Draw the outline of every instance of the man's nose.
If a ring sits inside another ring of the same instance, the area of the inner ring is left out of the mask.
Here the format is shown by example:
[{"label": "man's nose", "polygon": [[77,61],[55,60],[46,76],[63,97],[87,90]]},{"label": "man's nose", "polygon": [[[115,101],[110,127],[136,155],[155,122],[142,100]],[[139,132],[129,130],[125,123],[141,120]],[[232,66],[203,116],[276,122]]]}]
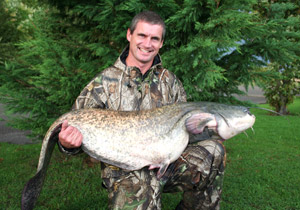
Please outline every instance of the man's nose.
[{"label": "man's nose", "polygon": [[151,39],[152,38],[148,37],[144,40],[144,46],[147,47],[151,47]]}]

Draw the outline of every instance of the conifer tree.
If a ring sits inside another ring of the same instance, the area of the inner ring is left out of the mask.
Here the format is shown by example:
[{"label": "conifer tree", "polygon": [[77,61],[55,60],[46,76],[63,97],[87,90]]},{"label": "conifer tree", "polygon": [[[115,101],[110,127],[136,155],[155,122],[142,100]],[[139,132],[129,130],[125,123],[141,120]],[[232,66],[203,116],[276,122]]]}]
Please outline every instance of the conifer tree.
[{"label": "conifer tree", "polygon": [[14,5],[14,6],[9,4],[9,2],[4,0],[0,0],[0,66],[3,66],[5,62],[6,61],[14,58],[14,54],[17,50],[15,45],[14,44],[24,37],[26,31],[28,33],[25,28],[23,23],[29,13],[23,8],[18,4]]},{"label": "conifer tree", "polygon": [[282,34],[272,33],[278,23],[264,20],[261,15],[259,1],[252,0],[248,1],[236,0],[231,1],[209,0],[162,0],[158,1],[134,0],[121,1],[113,0],[85,1],[81,0],[71,1],[44,0],[48,5],[35,12],[31,26],[34,32],[32,39],[20,43],[20,51],[15,62],[8,63],[5,71],[0,70],[0,80],[5,81],[0,88],[1,102],[6,104],[7,110],[13,113],[18,112],[26,114],[24,119],[11,121],[19,128],[32,130],[34,136],[43,135],[53,120],[63,113],[68,111],[82,88],[99,72],[113,63],[127,44],[126,31],[133,16],[137,13],[144,10],[153,10],[162,16],[166,23],[167,29],[166,39],[160,52],[163,59],[163,65],[176,74],[183,83],[190,100],[202,100],[237,103],[236,99],[231,95],[242,92],[237,88],[241,85],[247,86],[260,79],[266,78],[269,74],[265,72],[258,71],[257,67],[267,63],[269,59],[287,61],[298,58],[298,49],[296,44],[292,46],[286,40],[282,41]]},{"label": "conifer tree", "polygon": [[[276,76],[276,77],[264,81],[263,90],[264,88],[264,94],[267,99],[267,101],[275,110],[281,114],[288,114],[288,110],[287,105],[293,102],[296,95],[300,93],[300,86],[296,80],[296,79],[300,77],[300,72],[299,65],[300,61],[299,57],[300,53],[300,16],[299,18],[300,10],[300,2],[296,1],[294,3],[287,1],[266,2],[260,2],[256,7],[261,19],[265,21],[270,27],[270,32],[267,39],[271,50],[268,57],[268,64],[266,68]],[[280,41],[280,45],[276,44]]]},{"label": "conifer tree", "polygon": [[54,9],[48,11],[42,10],[34,14],[34,20],[31,24],[33,31],[33,38],[25,41],[19,44],[20,50],[15,60],[7,64],[5,70],[0,72],[0,80],[6,81],[0,87],[1,100],[6,106],[8,113],[20,113],[22,117],[12,120],[11,123],[16,128],[32,131],[32,136],[41,137],[54,120],[61,114],[69,110],[76,97],[87,80],[92,79],[89,77],[99,71],[98,60],[94,59],[83,40],[77,39],[78,34],[72,36],[70,35],[81,28],[78,27],[70,27],[70,23],[61,17],[57,17],[58,11]]}]

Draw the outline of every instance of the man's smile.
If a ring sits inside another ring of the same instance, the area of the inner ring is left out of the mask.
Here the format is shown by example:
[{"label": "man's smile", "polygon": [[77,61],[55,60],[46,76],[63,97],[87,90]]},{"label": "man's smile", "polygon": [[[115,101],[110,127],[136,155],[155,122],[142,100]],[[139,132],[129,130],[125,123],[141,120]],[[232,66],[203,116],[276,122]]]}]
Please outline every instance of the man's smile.
[{"label": "man's smile", "polygon": [[154,51],[152,50],[147,50],[143,48],[139,47],[137,48],[144,53],[150,53]]}]

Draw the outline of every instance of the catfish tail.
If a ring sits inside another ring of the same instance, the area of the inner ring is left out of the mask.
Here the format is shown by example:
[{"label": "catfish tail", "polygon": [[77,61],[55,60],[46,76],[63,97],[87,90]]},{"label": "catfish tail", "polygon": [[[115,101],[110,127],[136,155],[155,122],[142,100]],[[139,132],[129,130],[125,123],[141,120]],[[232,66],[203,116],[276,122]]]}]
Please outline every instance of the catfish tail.
[{"label": "catfish tail", "polygon": [[[42,166],[39,171],[35,174],[35,176],[30,179],[25,186],[22,193],[21,204],[21,209],[24,210],[29,210],[33,209],[39,195],[41,191],[46,174],[51,157],[53,151],[58,140],[58,135],[61,129],[61,124],[60,124],[54,128],[50,136],[44,152],[44,162]],[[47,140],[46,138],[44,141]]]}]

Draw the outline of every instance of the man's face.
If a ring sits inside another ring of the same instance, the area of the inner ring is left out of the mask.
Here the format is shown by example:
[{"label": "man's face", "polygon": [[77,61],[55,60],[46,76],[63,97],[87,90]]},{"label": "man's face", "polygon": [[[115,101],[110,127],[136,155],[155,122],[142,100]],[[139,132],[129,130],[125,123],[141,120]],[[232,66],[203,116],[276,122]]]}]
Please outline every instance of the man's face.
[{"label": "man's face", "polygon": [[158,53],[163,44],[162,35],[163,31],[163,27],[160,25],[153,25],[143,21],[139,21],[137,24],[136,28],[132,34],[131,33],[129,29],[128,28],[127,35],[127,39],[130,43],[129,58],[134,62],[146,64],[151,62],[152,65],[152,63],[154,58]]}]

